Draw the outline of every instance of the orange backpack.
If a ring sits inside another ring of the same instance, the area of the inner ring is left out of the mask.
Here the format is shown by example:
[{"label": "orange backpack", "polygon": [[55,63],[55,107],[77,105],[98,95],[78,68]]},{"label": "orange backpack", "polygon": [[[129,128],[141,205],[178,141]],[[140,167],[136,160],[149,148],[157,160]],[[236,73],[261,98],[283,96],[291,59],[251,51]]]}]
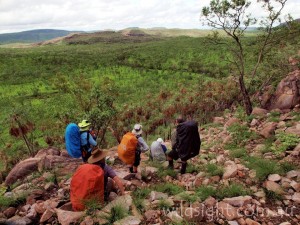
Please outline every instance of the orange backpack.
[{"label": "orange backpack", "polygon": [[130,132],[127,132],[123,137],[120,144],[118,146],[118,157],[125,163],[129,165],[131,165],[134,163],[135,157],[135,153],[138,141],[138,140],[134,134]]},{"label": "orange backpack", "polygon": [[101,205],[104,201],[104,172],[100,166],[96,165],[88,164],[84,164],[79,167],[76,171],[72,178],[71,182],[70,191],[70,196],[72,207],[74,211],[81,211],[85,209],[85,204],[90,200],[97,201]]}]

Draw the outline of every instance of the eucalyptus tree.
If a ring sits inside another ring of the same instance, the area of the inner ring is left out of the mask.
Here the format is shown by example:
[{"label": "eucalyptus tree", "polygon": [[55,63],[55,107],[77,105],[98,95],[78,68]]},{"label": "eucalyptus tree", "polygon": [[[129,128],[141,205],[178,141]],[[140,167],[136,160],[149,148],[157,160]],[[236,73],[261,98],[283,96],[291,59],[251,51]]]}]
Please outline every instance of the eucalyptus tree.
[{"label": "eucalyptus tree", "polygon": [[[225,42],[230,54],[228,59],[235,69],[235,74],[238,79],[240,90],[242,94],[245,110],[248,115],[251,114],[253,106],[248,90],[245,84],[245,77],[248,76],[253,78],[257,74],[257,70],[263,59],[264,54],[273,46],[273,41],[275,37],[275,31],[274,26],[281,21],[280,16],[287,0],[257,0],[258,8],[257,6],[257,11],[265,12],[268,14],[263,18],[258,20],[248,12],[251,2],[246,0],[211,0],[210,5],[202,8],[201,19],[207,25],[214,28],[223,30],[232,42]],[[246,72],[246,65],[247,63],[245,55],[246,54],[245,50],[244,35],[248,27],[256,24],[260,24],[262,28],[261,33],[258,37],[259,43],[259,49],[256,56],[257,58],[256,62],[251,67],[251,72]],[[218,32],[216,31],[214,36],[215,40],[219,41],[218,36]]]}]

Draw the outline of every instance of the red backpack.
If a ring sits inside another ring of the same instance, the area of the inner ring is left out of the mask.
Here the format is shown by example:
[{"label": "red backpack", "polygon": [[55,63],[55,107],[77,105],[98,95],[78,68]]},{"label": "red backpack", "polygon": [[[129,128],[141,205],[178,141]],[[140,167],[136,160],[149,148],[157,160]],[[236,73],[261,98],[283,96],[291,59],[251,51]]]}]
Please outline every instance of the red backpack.
[{"label": "red backpack", "polygon": [[70,191],[70,195],[73,211],[81,211],[85,209],[85,204],[88,200],[92,200],[100,203],[101,205],[104,201],[104,173],[101,167],[96,165],[90,164],[84,164],[79,167],[76,171],[72,178],[71,182]]}]

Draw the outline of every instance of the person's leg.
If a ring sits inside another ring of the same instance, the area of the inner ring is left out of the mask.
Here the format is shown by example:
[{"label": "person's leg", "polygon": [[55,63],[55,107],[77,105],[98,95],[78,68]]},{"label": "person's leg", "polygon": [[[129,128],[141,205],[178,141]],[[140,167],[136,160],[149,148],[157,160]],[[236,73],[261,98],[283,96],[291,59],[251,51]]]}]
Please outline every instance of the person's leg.
[{"label": "person's leg", "polygon": [[185,174],[187,165],[187,162],[185,161],[180,161],[182,162],[181,167],[180,173],[183,174]]},{"label": "person's leg", "polygon": [[135,160],[133,166],[133,173],[137,173],[137,169],[140,164],[141,158],[140,156],[141,152],[137,150],[135,153]]},{"label": "person's leg", "polygon": [[178,156],[178,152],[176,150],[172,150],[168,153],[167,158],[167,159],[169,163],[168,168],[173,169],[174,167],[173,160],[177,160],[179,158]]}]

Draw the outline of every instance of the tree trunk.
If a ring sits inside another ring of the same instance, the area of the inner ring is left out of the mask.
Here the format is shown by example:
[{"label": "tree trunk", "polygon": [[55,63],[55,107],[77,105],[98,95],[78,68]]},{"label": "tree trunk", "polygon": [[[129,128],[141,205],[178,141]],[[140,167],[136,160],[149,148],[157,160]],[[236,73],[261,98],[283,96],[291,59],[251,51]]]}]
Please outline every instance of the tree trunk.
[{"label": "tree trunk", "polygon": [[253,108],[252,107],[252,103],[250,99],[250,97],[247,90],[245,86],[244,80],[242,74],[239,78],[239,81],[240,89],[242,93],[244,103],[245,111],[246,109],[246,114],[249,115],[251,114]]}]

